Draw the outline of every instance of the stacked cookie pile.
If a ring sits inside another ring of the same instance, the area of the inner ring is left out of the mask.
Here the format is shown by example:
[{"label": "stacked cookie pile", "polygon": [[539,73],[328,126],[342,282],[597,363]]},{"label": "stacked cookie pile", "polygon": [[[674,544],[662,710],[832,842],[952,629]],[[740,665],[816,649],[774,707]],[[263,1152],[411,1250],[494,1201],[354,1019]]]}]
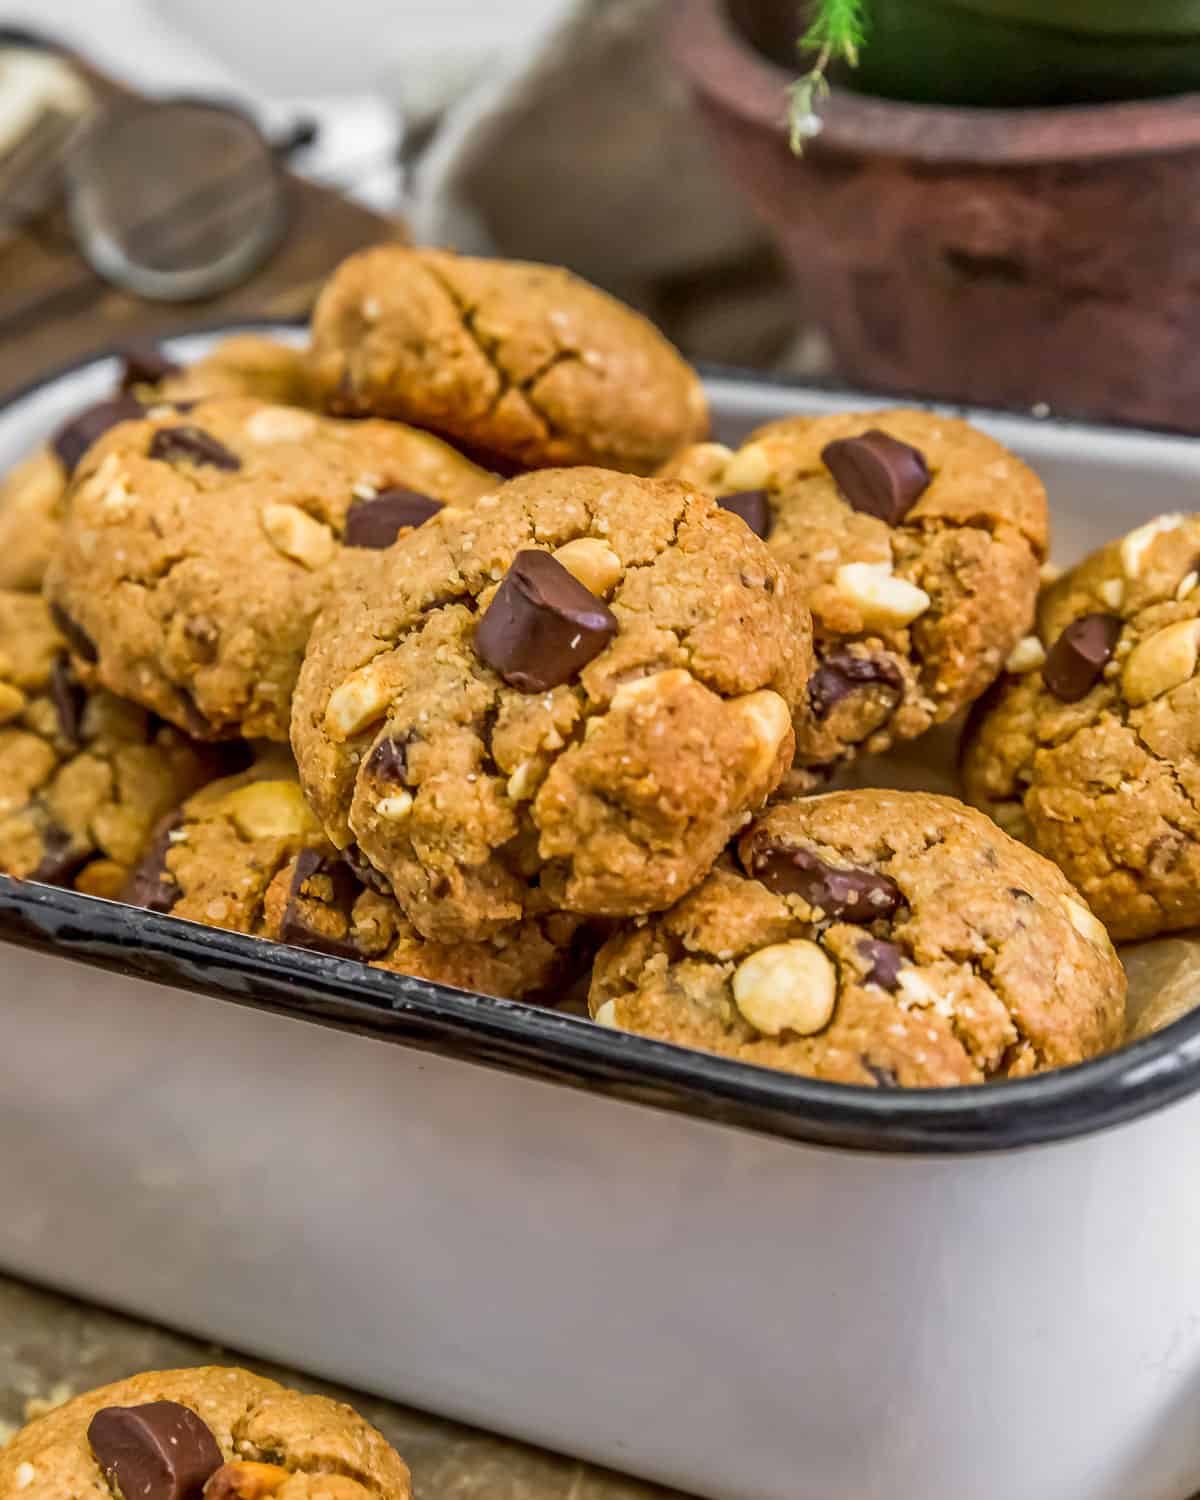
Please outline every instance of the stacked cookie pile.
[{"label": "stacked cookie pile", "polygon": [[[79,417],[10,478],[0,505],[0,869],[219,926],[507,998],[554,1000],[590,971],[589,1010],[600,1023],[830,1080],[885,1086],[943,1085],[1022,1075],[1096,1055],[1121,1039],[1125,980],[1110,940],[1192,924],[1200,822],[1189,796],[1197,775],[1200,522],[1173,516],[1113,546],[1038,597],[1048,538],[1045,493],[1033,472],[967,423],[911,410],[784,420],[734,450],[712,443],[699,380],[645,320],[562,271],[388,246],[351,258],[323,291],[307,352],[236,339],[187,371],[141,355],[114,400]],[[963,782],[977,809],[924,793],[823,790],[847,762],[921,736],[974,704]]]}]

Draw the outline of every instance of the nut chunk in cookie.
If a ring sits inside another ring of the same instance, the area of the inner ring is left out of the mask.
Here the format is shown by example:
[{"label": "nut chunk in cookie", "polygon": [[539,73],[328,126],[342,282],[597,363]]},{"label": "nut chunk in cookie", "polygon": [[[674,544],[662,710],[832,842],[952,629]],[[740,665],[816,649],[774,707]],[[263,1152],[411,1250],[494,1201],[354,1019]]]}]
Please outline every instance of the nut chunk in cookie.
[{"label": "nut chunk in cookie", "polygon": [[1044,490],[1035,474],[996,442],[963,421],[919,411],[894,410],[778,421],[757,431],[737,453],[715,444],[700,445],[681,455],[667,470],[708,489],[750,525],[800,578],[813,613],[817,663],[797,729],[797,767],[821,767],[916,737],[976,699],[997,676],[1031,621],[1049,531]]},{"label": "nut chunk in cookie", "polygon": [[548,908],[593,915],[625,915],[664,908],[704,876],[724,845],[776,786],[792,754],[791,714],[804,690],[810,665],[810,622],[798,585],[743,525],[690,486],[582,468],[539,472],[515,479],[468,511],[441,513],[391,548],[355,595],[326,610],[314,629],[293,709],[293,746],[308,796],[337,848],[356,844],[361,858],[389,883],[410,921],[428,939],[476,941]]},{"label": "nut chunk in cookie", "polygon": [[595,1020],[640,1034],[830,1081],[891,1087],[955,1085],[1023,1075],[1087,1059],[1120,1042],[1126,978],[1104,929],[1057,869],[976,812],[948,798],[919,793],[856,790],[776,804],[754,822],[706,882],[671,911],[612,936],[597,957],[589,1003]]},{"label": "nut chunk in cookie", "polygon": [[709,414],[698,376],[645,318],[565,270],[543,265],[462,257],[446,252],[383,245],[352,256],[332,276],[316,305],[312,329],[312,372],[318,394],[335,414],[396,417],[430,429],[515,468],[592,464],[646,474],[707,431]]},{"label": "nut chunk in cookie", "polygon": [[962,768],[967,797],[1063,868],[1116,938],[1128,941],[1200,923],[1200,535],[1200,515],[1169,514],[1157,518],[1099,550],[1049,588],[1040,600],[1036,630],[1013,656],[1011,673],[974,716],[964,744]]},{"label": "nut chunk in cookie", "polygon": [[17,877],[73,886],[94,895],[115,896],[145,849],[156,820],[212,774],[211,760],[172,728],[155,722],[145,711],[101,691],[86,691],[71,671],[65,642],[40,595],[0,591],[0,871]]},{"label": "nut chunk in cookie", "polygon": [[153,1500],[412,1500],[408,1467],[380,1433],[348,1405],[320,1396],[303,1394],[238,1368],[199,1367],[140,1374],[79,1396],[29,1423],[0,1449],[0,1496],[37,1500],[106,1495]]},{"label": "nut chunk in cookie", "polygon": [[240,397],[202,401],[183,415],[165,409],[108,433],[83,459],[70,492],[60,552],[50,567],[46,590],[70,624],[76,670],[200,738],[249,737],[286,741],[291,695],[312,621],[334,583],[343,549],[380,548],[443,504],[470,504],[497,481],[437,439],[394,422],[340,422],[298,409]]}]

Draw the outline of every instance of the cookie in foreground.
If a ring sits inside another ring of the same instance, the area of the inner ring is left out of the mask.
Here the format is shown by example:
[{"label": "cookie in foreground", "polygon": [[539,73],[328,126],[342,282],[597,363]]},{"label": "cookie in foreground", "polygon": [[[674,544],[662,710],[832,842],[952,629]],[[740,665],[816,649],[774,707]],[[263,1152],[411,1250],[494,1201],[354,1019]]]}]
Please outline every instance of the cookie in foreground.
[{"label": "cookie in foreground", "polygon": [[598,954],[588,1003],[595,1020],[639,1034],[829,1081],[891,1087],[942,1086],[1017,1077],[1084,1060],[1117,1045],[1123,1033],[1125,974],[1104,929],[1054,865],[1009,837],[981,814],[949,798],[920,793],[850,791],[774,804],[742,834],[733,852],[692,895],[664,914],[624,926]]}]

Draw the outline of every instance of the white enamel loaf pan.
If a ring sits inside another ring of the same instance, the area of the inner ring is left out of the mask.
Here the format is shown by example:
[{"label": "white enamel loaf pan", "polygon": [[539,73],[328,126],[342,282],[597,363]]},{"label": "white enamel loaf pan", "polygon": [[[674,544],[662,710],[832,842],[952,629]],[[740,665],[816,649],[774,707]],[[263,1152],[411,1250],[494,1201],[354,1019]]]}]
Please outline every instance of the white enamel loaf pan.
[{"label": "white enamel loaf pan", "polygon": [[[1200,1480],[1200,1013],[1128,1050],[1056,1075],[974,1089],[903,1093],[814,1084],[599,1029],[582,1020],[478,997],[43,887],[0,881],[0,1267],[377,1392],[724,1500],[1186,1500]],[[982,414],[977,419],[1039,467],[1053,495],[1060,560],[1161,510],[1197,505],[1200,446],[1184,439]],[[72,408],[106,390],[113,368],[100,362],[32,390],[0,412],[0,465],[12,462]],[[845,406],[861,399],[716,376],[710,386],[723,437],[780,413]]]}]

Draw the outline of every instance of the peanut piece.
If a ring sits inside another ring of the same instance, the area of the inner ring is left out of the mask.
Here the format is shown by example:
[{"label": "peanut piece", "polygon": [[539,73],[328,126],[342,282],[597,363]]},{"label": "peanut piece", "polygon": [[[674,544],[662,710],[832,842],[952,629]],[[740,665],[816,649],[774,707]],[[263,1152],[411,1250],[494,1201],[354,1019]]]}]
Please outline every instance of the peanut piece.
[{"label": "peanut piece", "polygon": [[264,507],[262,514],[263,528],[272,544],[279,552],[312,571],[325,567],[333,558],[336,544],[331,530],[294,505],[273,503]]},{"label": "peanut piece", "polygon": [[1125,589],[1124,580],[1120,578],[1112,578],[1104,581],[1100,584],[1097,591],[1102,601],[1111,609],[1116,610],[1120,608],[1123,602]]},{"label": "peanut piece", "polygon": [[267,406],[254,413],[245,424],[246,436],[256,443],[268,444],[282,442],[299,442],[311,436],[316,427],[315,417],[301,410],[284,406]]},{"label": "peanut piece", "polygon": [[689,679],[691,675],[681,668],[669,668],[664,671],[631,680],[620,685],[614,694],[611,703],[612,710],[622,711],[632,708],[640,703],[651,701],[674,686],[682,679]]},{"label": "peanut piece", "polygon": [[771,464],[766,450],[758,444],[751,444],[735,453],[725,469],[724,486],[733,492],[765,488],[771,476]]},{"label": "peanut piece", "polygon": [[264,780],[251,782],[223,798],[225,808],[240,833],[247,839],[294,839],[317,833],[319,828],[298,784],[289,780]]},{"label": "peanut piece", "polygon": [[893,576],[890,563],[869,564],[860,562],[843,565],[837,569],[834,579],[835,588],[856,606],[866,627],[883,629],[903,627],[930,608],[931,598],[925,591],[903,579]]},{"label": "peanut piece", "polygon": [[26,701],[23,692],[14,685],[0,681],[0,725],[10,722],[22,713]]},{"label": "peanut piece", "polygon": [[345,740],[372,723],[383,717],[393,697],[382,672],[370,663],[352,675],[331,694],[324,716],[325,725],[332,737],[338,740]]},{"label": "peanut piece", "polygon": [[740,1013],[758,1032],[775,1037],[787,1030],[809,1036],[823,1029],[831,1019],[836,1004],[837,980],[833,965],[816,943],[802,939],[771,945],[752,954],[739,965],[732,978],[733,997]]},{"label": "peanut piece", "polygon": [[1120,544],[1120,557],[1126,576],[1135,580],[1140,574],[1144,554],[1157,536],[1178,528],[1187,519],[1182,513],[1168,513],[1155,518],[1127,534]]},{"label": "peanut piece", "polygon": [[1132,706],[1141,705],[1181,685],[1194,675],[1200,650],[1200,620],[1178,621],[1161,629],[1138,644],[1126,659],[1122,673],[1122,691],[1127,702]]},{"label": "peanut piece", "polygon": [[525,760],[520,763],[509,777],[506,788],[508,797],[515,802],[529,800],[535,795],[538,784],[538,763],[534,760]]},{"label": "peanut piece", "polygon": [[622,562],[605,542],[592,538],[580,538],[567,543],[556,550],[553,555],[583,586],[598,597],[606,597],[620,580],[624,572]]},{"label": "peanut piece", "polygon": [[203,1490],[204,1500],[263,1500],[277,1493],[290,1477],[289,1470],[278,1466],[248,1461],[233,1461],[226,1463],[211,1476]]},{"label": "peanut piece", "polygon": [[1076,899],[1065,896],[1061,898],[1064,911],[1073,928],[1086,940],[1099,947],[1106,949],[1111,946],[1107,930],[1088,908]]},{"label": "peanut piece", "polygon": [[[776,773],[781,774],[791,760],[794,749],[791,715],[785,700],[776,691],[764,689],[730,700],[729,708],[746,721],[746,725],[756,743],[756,750],[753,773],[756,781],[765,781]],[[773,788],[774,779],[762,788],[763,795]],[[789,742],[787,753],[781,760],[780,752],[785,742]]]},{"label": "peanut piece", "polygon": [[1013,674],[1023,674],[1040,668],[1046,660],[1046,652],[1039,638],[1033,634],[1023,638],[1013,649],[1006,661],[1005,670]]},{"label": "peanut piece", "polygon": [[593,1016],[593,1020],[600,1025],[612,1029],[620,1029],[616,1017],[615,1000],[610,999],[598,1006]]},{"label": "peanut piece", "polygon": [[406,791],[402,791],[393,795],[380,799],[376,806],[376,811],[379,816],[389,821],[399,822],[408,817],[412,810],[414,800],[411,794]]}]

